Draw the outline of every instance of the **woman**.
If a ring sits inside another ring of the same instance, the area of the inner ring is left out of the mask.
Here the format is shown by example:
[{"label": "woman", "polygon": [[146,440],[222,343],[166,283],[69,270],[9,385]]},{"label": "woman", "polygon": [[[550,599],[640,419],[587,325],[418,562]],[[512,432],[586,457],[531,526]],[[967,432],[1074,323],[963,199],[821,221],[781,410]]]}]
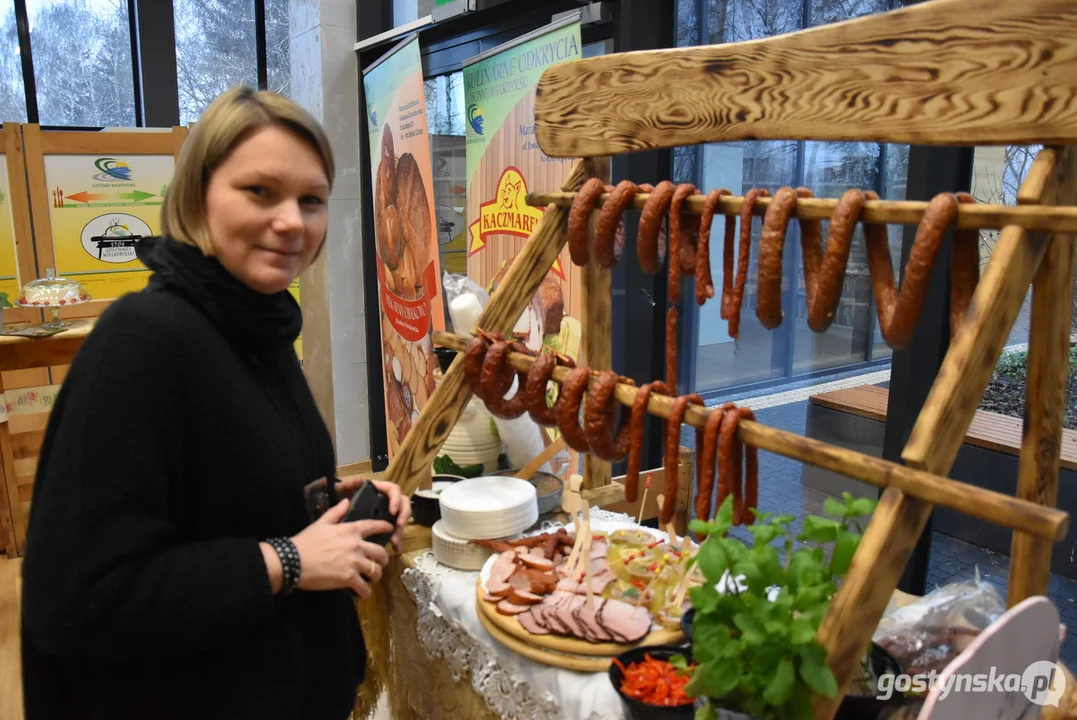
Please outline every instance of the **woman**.
[{"label": "woman", "polygon": [[59,718],[131,718],[345,720],[364,675],[366,652],[349,589],[365,598],[387,562],[386,551],[364,538],[391,531],[396,545],[411,508],[394,484],[374,483],[389,496],[397,527],[381,521],[342,522],[359,481],[341,484],[327,494],[344,498],[318,516],[317,481],[335,477],[334,449],[293,351],[302,313],[287,289],[323,248],[334,165],[328,141],[317,123],[297,105],[275,94],[239,89],[222,94],[205,112],[184,145],[162,212],[163,237],[140,240],[137,257],[153,272],[147,289],[118,299],[103,314],[74,360],[50,417],[38,469],[23,572],[23,671],[27,720]]}]

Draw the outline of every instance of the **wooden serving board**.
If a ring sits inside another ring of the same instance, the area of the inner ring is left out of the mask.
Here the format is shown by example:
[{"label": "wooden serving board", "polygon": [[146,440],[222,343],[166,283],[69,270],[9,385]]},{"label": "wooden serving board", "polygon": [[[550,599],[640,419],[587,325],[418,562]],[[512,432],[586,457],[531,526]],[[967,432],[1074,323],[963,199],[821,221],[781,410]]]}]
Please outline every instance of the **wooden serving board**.
[{"label": "wooden serving board", "polygon": [[[476,585],[476,603],[479,616],[484,622],[484,626],[493,625],[499,632],[527,645],[529,649],[549,651],[549,661],[521,653],[538,661],[574,670],[579,668],[562,664],[559,657],[569,656],[572,660],[591,658],[603,658],[599,662],[603,670],[608,666],[610,658],[637,646],[679,644],[684,638],[682,630],[654,630],[637,643],[631,644],[609,643],[595,643],[580,639],[554,635],[536,635],[527,631],[514,616],[503,615],[497,612],[494,604],[483,600],[484,593],[480,581]],[[491,631],[492,635],[501,642],[500,637]],[[513,646],[503,643],[515,650]]]},{"label": "wooden serving board", "polygon": [[487,614],[481,611],[477,614],[483,626],[497,642],[521,656],[543,664],[577,672],[598,673],[607,671],[611,662],[610,657],[590,657],[553,652],[544,648],[531,645],[509,634],[493,623]]}]

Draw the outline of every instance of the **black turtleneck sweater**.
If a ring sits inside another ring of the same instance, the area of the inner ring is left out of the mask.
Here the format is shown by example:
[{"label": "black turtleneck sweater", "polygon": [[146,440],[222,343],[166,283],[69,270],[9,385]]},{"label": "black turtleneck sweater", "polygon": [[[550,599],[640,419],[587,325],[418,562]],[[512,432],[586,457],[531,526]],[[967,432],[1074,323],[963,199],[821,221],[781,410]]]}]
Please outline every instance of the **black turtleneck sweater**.
[{"label": "black turtleneck sweater", "polygon": [[363,677],[366,653],[351,597],[345,591],[272,594],[259,540],[296,534],[308,524],[304,486],[321,477],[335,477],[334,451],[292,347],[301,327],[300,310],[288,292],[265,296],[247,288],[199,250],[172,240],[150,238],[139,243],[138,256],[154,273],[147,288],[119,299],[104,312],[72,363],[51,415],[40,456],[23,569],[22,638],[26,720],[144,718],[198,720],[345,720]]}]

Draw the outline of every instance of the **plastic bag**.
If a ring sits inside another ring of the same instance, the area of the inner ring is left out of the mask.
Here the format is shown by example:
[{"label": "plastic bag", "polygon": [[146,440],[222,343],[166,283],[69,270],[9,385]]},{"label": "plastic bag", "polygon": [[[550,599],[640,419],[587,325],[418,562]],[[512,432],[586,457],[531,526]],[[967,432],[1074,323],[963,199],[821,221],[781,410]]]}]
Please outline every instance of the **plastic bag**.
[{"label": "plastic bag", "polygon": [[984,630],[1006,612],[1005,600],[996,586],[981,579],[977,568],[975,579],[969,581],[947,584],[899,608],[893,599],[878,625],[872,639],[891,654],[908,674],[929,673],[933,670],[940,672]]},{"label": "plastic bag", "polygon": [[489,293],[466,275],[444,272],[442,282],[446,305],[448,309],[453,332],[464,334],[470,334],[482,310],[487,304],[490,298]]}]

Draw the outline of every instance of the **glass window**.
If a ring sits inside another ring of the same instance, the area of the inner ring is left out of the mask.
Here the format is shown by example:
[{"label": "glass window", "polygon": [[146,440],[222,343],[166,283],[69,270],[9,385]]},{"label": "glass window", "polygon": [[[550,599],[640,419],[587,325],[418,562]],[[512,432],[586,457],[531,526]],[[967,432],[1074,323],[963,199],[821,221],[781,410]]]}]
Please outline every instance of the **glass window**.
[{"label": "glass window", "polygon": [[[40,123],[44,125],[129,127],[135,125],[135,111],[131,47],[127,3],[123,0],[99,0],[90,4],[79,0],[26,0]],[[8,8],[4,23],[11,22],[8,45],[17,49],[13,12]],[[21,71],[17,55],[10,66],[10,72]]]},{"label": "glass window", "polygon": [[[1043,147],[1039,145],[1027,146],[1015,146],[977,147],[974,153],[972,195],[980,202],[1013,205],[1017,204],[1017,193],[1026,176],[1037,153]],[[1011,331],[1007,342],[1008,346],[1028,343],[1030,314],[1031,308],[1030,303],[1031,295],[1027,293],[1024,303]],[[999,234],[998,230],[981,230],[980,257],[982,270],[989,260]]]},{"label": "glass window", "polygon": [[[174,0],[177,62],[177,75],[181,125],[196,121],[203,110],[220,94],[231,87],[241,84],[257,87],[257,65],[254,8],[253,0]],[[267,25],[269,8],[267,2]]]},{"label": "glass window", "polygon": [[[815,333],[807,327],[807,306],[798,223],[791,223],[785,241],[782,284],[784,320],[776,330],[766,330],[756,318],[758,258],[761,220],[753,221],[751,253],[741,310],[740,331],[736,342],[728,335],[728,322],[720,318],[720,302],[716,298],[699,309],[695,335],[686,331],[684,341],[696,344],[694,391],[703,393],[729,387],[850,365],[884,355],[875,342],[876,322],[862,234],[857,226],[840,300],[832,324],[825,333]],[[673,178],[679,182],[694,182],[704,194],[715,188],[726,188],[739,196],[752,188],[766,189],[772,196],[781,186],[808,187],[817,197],[838,198],[850,187],[874,190],[884,197],[904,196],[908,149],[863,142],[806,142],[760,141],[713,144],[697,148],[679,148],[674,153]],[[705,0],[678,0],[678,45],[717,44],[758,39],[887,10],[889,0]],[[722,285],[722,230],[712,229],[711,266],[716,289]],[[891,229],[893,257],[900,256],[901,227]],[[820,228],[825,241],[828,222]]]},{"label": "glass window", "polygon": [[399,27],[427,16],[431,14],[435,4],[435,0],[392,0],[392,19],[393,27]]},{"label": "glass window", "polygon": [[25,87],[23,80],[20,50],[13,3],[0,6],[0,122],[27,122]]},{"label": "glass window", "polygon": [[265,0],[266,29],[267,77],[267,88],[288,97],[290,96],[291,69],[290,64],[290,25],[289,0]]},{"label": "glass window", "polygon": [[458,274],[467,274],[466,213],[466,135],[464,116],[463,71],[456,72],[431,78],[425,81],[425,97],[432,152],[434,197],[436,209],[440,264],[443,272]]}]

